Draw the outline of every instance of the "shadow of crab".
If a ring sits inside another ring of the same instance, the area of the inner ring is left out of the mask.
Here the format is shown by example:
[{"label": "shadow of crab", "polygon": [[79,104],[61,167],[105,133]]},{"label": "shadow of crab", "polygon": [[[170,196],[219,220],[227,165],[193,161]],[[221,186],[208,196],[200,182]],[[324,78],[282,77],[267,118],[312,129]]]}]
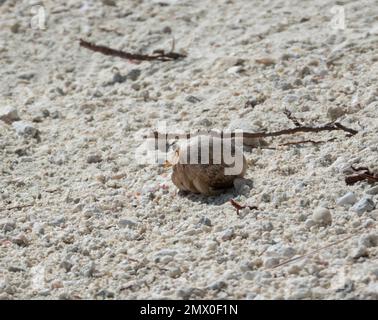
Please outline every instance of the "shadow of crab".
[{"label": "shadow of crab", "polygon": [[[185,198],[194,202],[218,206],[230,201],[230,200],[235,198],[235,197],[243,195],[249,197],[249,191],[253,184],[253,181],[250,179],[246,179],[242,178],[237,181],[241,184],[236,186],[225,189],[220,189],[219,194],[213,195],[205,195],[198,193],[194,193],[187,191],[179,190],[177,194],[181,197]],[[249,188],[242,188],[246,186]]]}]

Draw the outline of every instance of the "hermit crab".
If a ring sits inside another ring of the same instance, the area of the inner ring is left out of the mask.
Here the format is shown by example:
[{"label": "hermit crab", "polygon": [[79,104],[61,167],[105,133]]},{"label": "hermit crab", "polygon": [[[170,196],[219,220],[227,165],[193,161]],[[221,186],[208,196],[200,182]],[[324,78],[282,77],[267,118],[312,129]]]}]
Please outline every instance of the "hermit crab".
[{"label": "hermit crab", "polygon": [[213,136],[200,135],[191,138],[179,144],[172,159],[169,163],[172,167],[172,181],[180,190],[207,195],[216,195],[233,186],[233,183],[236,178],[241,178],[245,175],[247,168],[247,163],[242,150],[242,146],[237,146],[235,140],[230,138],[227,139]]}]

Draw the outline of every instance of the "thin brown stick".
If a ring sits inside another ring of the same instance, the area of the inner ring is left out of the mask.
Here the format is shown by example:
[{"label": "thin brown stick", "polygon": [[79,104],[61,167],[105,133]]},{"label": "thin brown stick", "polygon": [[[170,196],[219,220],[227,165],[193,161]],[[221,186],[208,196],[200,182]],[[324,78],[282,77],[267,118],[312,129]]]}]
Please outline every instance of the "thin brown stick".
[{"label": "thin brown stick", "polygon": [[98,52],[106,55],[118,57],[125,59],[131,60],[148,61],[158,60],[159,61],[170,61],[175,60],[186,57],[185,55],[173,52],[164,53],[166,52],[162,51],[163,50],[157,51],[152,55],[136,54],[110,48],[106,46],[98,45],[88,42],[80,38],[80,46],[95,52]]},{"label": "thin brown stick", "polygon": [[370,183],[373,183],[378,182],[378,175],[377,175],[373,173],[366,167],[360,167],[356,168],[352,166],[351,167],[355,172],[364,171],[364,172],[358,174],[352,175],[345,177],[345,181],[347,185],[352,185],[360,181],[362,181],[366,180]]},{"label": "thin brown stick", "polygon": [[354,135],[358,133],[358,131],[346,127],[338,123],[334,123],[332,124],[328,124],[321,126],[315,127],[307,126],[303,126],[292,128],[282,130],[273,132],[269,132],[247,133],[243,133],[243,138],[256,138],[271,137],[283,135],[293,134],[301,132],[312,132],[316,133],[324,131],[334,131],[341,130],[349,133],[352,135]]},{"label": "thin brown stick", "polygon": [[292,115],[291,110],[290,112],[287,108],[286,110],[285,108],[284,113],[289,120],[293,122],[293,123],[296,127],[300,127],[301,125],[301,124],[298,119],[294,116]]},{"label": "thin brown stick", "polygon": [[287,146],[292,145],[303,144],[310,143],[315,145],[325,143],[327,142],[331,142],[335,140],[335,138],[334,138],[327,140],[323,141],[305,140],[295,141],[279,144],[277,145],[280,146]]},{"label": "thin brown stick", "polygon": [[261,251],[257,256],[260,257],[269,249],[269,246],[265,246],[267,247]]},{"label": "thin brown stick", "polygon": [[239,203],[232,199],[230,199],[230,202],[232,206],[236,209],[237,213],[237,215],[239,215],[239,211],[245,208],[249,208],[251,210],[258,210],[258,207],[254,206],[248,206],[239,204]]},{"label": "thin brown stick", "polygon": [[347,185],[352,185],[360,181],[362,181],[366,180],[370,183],[373,183],[378,182],[378,176],[372,176],[365,173],[361,174],[350,176],[345,177],[345,181]]},{"label": "thin brown stick", "polygon": [[[290,128],[272,132],[243,132],[242,135],[243,139],[252,139],[259,138],[274,137],[283,135],[287,135],[304,132],[311,132],[316,133],[326,131],[343,131],[349,133],[350,135],[354,135],[358,133],[358,131],[344,126],[339,123],[331,123],[323,125],[314,127],[310,126],[303,126],[292,128]],[[168,140],[175,139],[188,139],[200,135],[208,135],[221,138],[226,137],[233,138],[238,135],[234,132],[227,132],[210,130],[198,130],[193,133],[163,133],[155,131],[151,134],[156,138],[164,138]]]},{"label": "thin brown stick", "polygon": [[3,209],[8,210],[20,209],[30,207],[34,205],[35,204],[26,204],[24,205],[19,205],[11,207],[5,208]]},{"label": "thin brown stick", "polygon": [[304,258],[312,255],[332,246],[336,245],[345,241],[355,236],[360,235],[358,234],[354,234],[340,240],[336,241],[332,243],[310,252],[306,254],[302,255],[298,257],[293,258],[286,260],[279,264],[271,268],[272,269],[278,268],[279,267]]},{"label": "thin brown stick", "polygon": [[351,167],[353,171],[357,171],[355,172],[362,171],[367,171],[365,172],[372,175],[372,173],[371,173],[369,168],[364,166],[359,167],[355,167],[352,165]]}]

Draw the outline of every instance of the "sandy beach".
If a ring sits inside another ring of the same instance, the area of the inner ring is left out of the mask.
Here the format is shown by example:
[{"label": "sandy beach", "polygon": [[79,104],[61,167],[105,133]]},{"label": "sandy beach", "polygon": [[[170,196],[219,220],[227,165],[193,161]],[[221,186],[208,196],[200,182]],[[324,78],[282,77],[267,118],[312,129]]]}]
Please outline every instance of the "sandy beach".
[{"label": "sandy beach", "polygon": [[[370,178],[348,185],[344,178],[368,171],[355,168],[367,167],[371,176],[378,174],[378,7],[376,1],[240,0],[148,0],[22,1],[0,0],[0,261],[0,299],[378,299],[378,184]],[[143,137],[164,122],[168,131],[241,129],[250,132],[270,132],[296,127],[286,110],[302,125],[317,126],[337,122],[358,132],[352,135],[341,130],[299,133],[266,138],[253,148],[245,148],[244,155],[248,163],[245,179],[236,179],[234,187],[219,195],[211,196],[179,192],[171,180],[171,169],[162,164],[139,161],[146,141]],[[186,57],[170,61],[138,61],[109,56],[80,47],[79,39],[133,53],[151,55],[158,50],[173,51]],[[244,207],[237,211],[230,199]]]}]

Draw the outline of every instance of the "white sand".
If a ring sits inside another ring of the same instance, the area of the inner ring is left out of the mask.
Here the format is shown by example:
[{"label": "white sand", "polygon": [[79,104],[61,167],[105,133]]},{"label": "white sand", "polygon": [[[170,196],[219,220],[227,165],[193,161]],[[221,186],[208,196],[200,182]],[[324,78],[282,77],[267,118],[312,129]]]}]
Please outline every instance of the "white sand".
[{"label": "white sand", "polygon": [[[99,1],[65,1],[66,5],[45,0],[46,30],[29,28],[34,15],[30,3],[7,0],[0,7],[1,109],[9,105],[17,109],[19,117],[39,130],[39,139],[20,135],[24,127],[0,122],[0,297],[6,299],[32,298],[55,299],[227,298],[248,299],[378,299],[378,209],[355,210],[354,203],[368,197],[377,205],[378,197],[366,181],[348,187],[343,180],[351,165],[377,168],[378,90],[378,14],[375,1],[241,1],[159,1],[115,1],[117,6],[104,5]],[[272,147],[285,142],[304,139],[321,140],[337,138],[326,144],[281,147],[276,150],[256,149],[245,153],[250,165],[247,174],[254,186],[243,186],[218,197],[186,196],[179,194],[170,180],[170,172],[158,165],[138,165],[133,155],[142,142],[141,135],[155,126],[158,120],[165,120],[171,129],[225,128],[240,121],[255,130],[276,130],[294,126],[283,114],[285,106],[306,124],[328,123],[331,117],[360,132],[349,139],[340,131],[266,139]],[[188,53],[188,57],[180,61],[132,63],[79,48],[78,41],[80,37],[96,43],[134,52],[150,53],[156,49],[169,50],[174,36],[175,51]],[[337,3],[345,9],[345,30],[336,30],[330,26],[332,7]],[[274,268],[279,263],[349,237],[350,238],[302,259]],[[238,217],[229,198],[258,207],[257,211],[243,210]],[[253,107],[244,108],[246,101],[264,95],[266,100]],[[335,201],[349,192],[355,193],[348,204],[338,206]],[[266,66],[256,63],[255,58],[275,58],[275,65]],[[319,211],[318,207],[328,208],[332,221]],[[120,74],[119,83],[113,81],[116,68]],[[30,207],[6,210],[24,204]]]}]

